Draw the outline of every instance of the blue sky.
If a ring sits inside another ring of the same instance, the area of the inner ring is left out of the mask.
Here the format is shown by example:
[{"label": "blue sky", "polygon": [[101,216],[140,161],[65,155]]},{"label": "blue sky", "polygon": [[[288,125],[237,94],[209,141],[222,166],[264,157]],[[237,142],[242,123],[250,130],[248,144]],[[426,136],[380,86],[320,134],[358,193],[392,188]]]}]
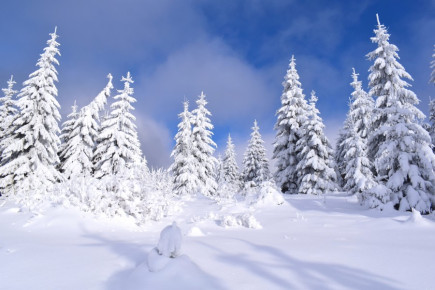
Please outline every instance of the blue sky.
[{"label": "blue sky", "polygon": [[227,134],[231,133],[236,145],[240,160],[248,140],[253,121],[257,119],[269,153],[274,136],[275,111],[279,108],[282,83],[291,55],[295,55],[305,95],[315,90],[319,99],[318,107],[326,125],[326,133],[332,144],[344,119],[351,90],[351,68],[355,67],[366,89],[368,70],[371,63],[365,55],[376,47],[370,40],[376,24],[375,14],[379,13],[381,21],[389,30],[391,42],[399,47],[400,61],[414,78],[413,89],[421,101],[420,108],[427,115],[429,95],[435,96],[435,88],[428,83],[430,72],[429,64],[435,42],[435,1],[425,0],[404,1],[390,0],[333,1],[259,0],[246,1],[230,0],[215,1],[147,0],[64,1],[48,0],[32,1],[1,0],[0,5],[0,84],[4,88],[10,75],[15,75],[18,90],[29,74],[35,70],[35,64],[52,31],[57,25],[61,52],[58,89],[63,122],[76,98],[79,107],[86,104],[104,87],[108,72],[113,73],[115,88],[122,89],[121,78],[129,70],[134,80],[137,123],[144,153],[152,167],[167,166],[171,161],[169,157],[177,127],[177,114],[181,111],[184,98],[188,99],[192,108],[201,90],[206,93],[214,126],[215,139],[219,151],[223,151]]}]

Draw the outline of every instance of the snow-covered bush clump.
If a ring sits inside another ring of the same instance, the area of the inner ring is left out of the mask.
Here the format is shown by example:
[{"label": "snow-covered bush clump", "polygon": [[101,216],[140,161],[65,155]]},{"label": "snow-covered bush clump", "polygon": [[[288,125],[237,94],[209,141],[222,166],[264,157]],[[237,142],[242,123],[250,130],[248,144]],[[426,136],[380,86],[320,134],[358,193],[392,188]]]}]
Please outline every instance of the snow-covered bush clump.
[{"label": "snow-covered bush clump", "polygon": [[248,228],[257,229],[261,229],[262,227],[261,225],[251,213],[244,213],[246,214],[234,215],[228,215],[222,216],[218,222],[220,225],[227,228],[230,227],[242,226]]},{"label": "snow-covered bush clump", "polygon": [[180,255],[181,251],[181,247],[182,239],[181,229],[177,225],[175,220],[172,225],[165,227],[160,234],[160,238],[158,243],[157,248],[159,254],[167,257],[174,258]]}]

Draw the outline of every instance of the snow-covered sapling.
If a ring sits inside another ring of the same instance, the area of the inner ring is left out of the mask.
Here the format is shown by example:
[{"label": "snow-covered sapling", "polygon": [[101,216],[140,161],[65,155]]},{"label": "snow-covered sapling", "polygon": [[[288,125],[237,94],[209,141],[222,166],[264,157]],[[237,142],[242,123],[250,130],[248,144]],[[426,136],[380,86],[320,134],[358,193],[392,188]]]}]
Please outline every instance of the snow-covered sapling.
[{"label": "snow-covered sapling", "polygon": [[160,239],[158,243],[157,250],[160,255],[165,256],[170,258],[174,258],[180,255],[181,251],[181,246],[182,240],[181,229],[178,227],[176,222],[174,221],[172,225],[165,227],[160,234]]}]

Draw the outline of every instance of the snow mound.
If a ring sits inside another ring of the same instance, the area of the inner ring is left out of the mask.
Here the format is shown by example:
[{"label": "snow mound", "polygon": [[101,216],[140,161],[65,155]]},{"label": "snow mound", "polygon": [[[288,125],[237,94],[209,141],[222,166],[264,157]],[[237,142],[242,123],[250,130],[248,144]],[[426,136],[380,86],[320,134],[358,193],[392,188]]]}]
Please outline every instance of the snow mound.
[{"label": "snow mound", "polygon": [[169,263],[171,259],[169,257],[159,254],[157,248],[153,248],[149,254],[148,253],[147,262],[148,268],[150,272],[156,272],[160,271],[165,268],[168,263]]},{"label": "snow mound", "polygon": [[429,225],[430,223],[420,215],[422,214],[417,210],[413,208],[412,209],[412,213],[411,215],[406,221],[407,224],[425,225]]},{"label": "snow mound", "polygon": [[187,236],[196,237],[205,236],[205,235],[201,230],[200,228],[196,227],[192,227],[189,231],[187,235]]},{"label": "snow mound", "polygon": [[159,254],[170,258],[174,258],[180,255],[181,247],[182,237],[180,228],[177,225],[175,220],[172,225],[165,227],[162,231],[160,235],[160,239],[158,243],[157,250]]},{"label": "snow mound", "polygon": [[226,228],[231,227],[244,226],[242,227],[257,229],[261,229],[262,227],[261,225],[252,214],[248,213],[240,215],[227,215],[222,217],[218,223],[222,226]]},{"label": "snow mound", "polygon": [[283,204],[285,201],[283,196],[276,187],[275,184],[269,181],[267,181],[262,183],[259,187],[255,187],[248,192],[246,196],[246,202],[251,205],[260,206],[274,206]]}]

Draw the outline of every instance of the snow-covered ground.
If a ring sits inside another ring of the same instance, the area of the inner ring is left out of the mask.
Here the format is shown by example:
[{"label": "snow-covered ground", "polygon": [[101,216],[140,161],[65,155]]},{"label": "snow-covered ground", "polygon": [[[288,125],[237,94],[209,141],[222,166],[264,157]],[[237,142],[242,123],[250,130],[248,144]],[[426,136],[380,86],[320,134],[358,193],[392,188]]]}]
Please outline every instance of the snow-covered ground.
[{"label": "snow-covered ground", "polygon": [[[0,207],[0,289],[244,289],[435,289],[435,223],[433,215],[420,217],[416,214],[397,212],[382,212],[365,210],[358,205],[355,198],[342,195],[328,195],[323,197],[307,196],[286,196],[286,202],[278,206],[248,207],[241,203],[236,205],[220,204],[204,198],[185,202],[182,211],[175,216],[139,227],[129,220],[96,218],[73,209],[53,208],[38,214],[21,211],[15,204],[7,203]],[[177,222],[183,234],[182,254],[174,259],[161,257],[162,271],[149,272],[148,255],[155,253],[161,230],[173,222]]]}]

